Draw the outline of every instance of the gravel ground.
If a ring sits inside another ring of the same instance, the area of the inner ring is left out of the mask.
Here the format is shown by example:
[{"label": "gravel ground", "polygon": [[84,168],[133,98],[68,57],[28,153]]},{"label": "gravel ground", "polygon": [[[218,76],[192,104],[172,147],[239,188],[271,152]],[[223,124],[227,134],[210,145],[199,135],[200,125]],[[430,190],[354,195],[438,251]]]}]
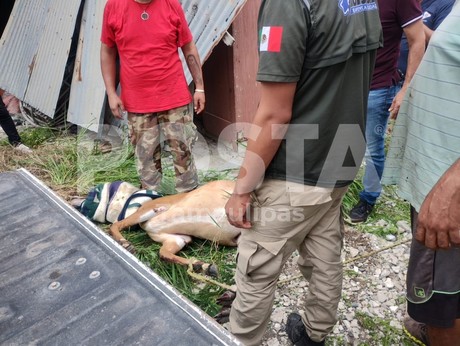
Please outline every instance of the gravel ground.
[{"label": "gravel ground", "polygon": [[[401,220],[398,224],[400,232],[396,240],[388,241],[372,234],[359,232],[350,227],[346,227],[344,250],[344,275],[342,299],[339,304],[338,321],[326,344],[331,345],[402,345],[401,322],[405,313],[405,276],[409,254],[411,234],[409,225]],[[308,283],[301,277],[296,265],[296,253],[285,266],[276,295],[274,307],[269,328],[264,338],[263,346],[278,346],[292,345],[288,339],[284,330],[287,316],[290,312],[300,310],[308,289]]]}]

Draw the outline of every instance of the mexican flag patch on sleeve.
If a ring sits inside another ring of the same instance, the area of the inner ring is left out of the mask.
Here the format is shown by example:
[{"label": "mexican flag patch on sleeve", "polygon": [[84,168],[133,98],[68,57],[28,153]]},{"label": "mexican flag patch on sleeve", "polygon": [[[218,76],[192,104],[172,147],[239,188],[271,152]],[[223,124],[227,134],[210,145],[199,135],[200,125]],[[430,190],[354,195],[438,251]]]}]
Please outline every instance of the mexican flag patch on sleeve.
[{"label": "mexican flag patch on sleeve", "polygon": [[260,52],[281,52],[281,47],[283,31],[283,27],[277,26],[264,26],[261,31],[260,42]]}]

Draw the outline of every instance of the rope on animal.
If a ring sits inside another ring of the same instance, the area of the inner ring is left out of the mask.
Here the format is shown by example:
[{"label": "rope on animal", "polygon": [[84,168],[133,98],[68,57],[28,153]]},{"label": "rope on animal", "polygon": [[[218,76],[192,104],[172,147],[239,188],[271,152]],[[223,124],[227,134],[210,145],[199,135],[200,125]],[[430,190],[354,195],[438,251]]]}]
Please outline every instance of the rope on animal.
[{"label": "rope on animal", "polygon": [[191,261],[188,266],[188,268],[187,273],[193,278],[197,280],[215,285],[220,287],[226,290],[230,290],[231,291],[236,292],[236,288],[235,285],[230,286],[205,276],[197,273],[193,271],[193,266],[191,262],[193,261]]}]

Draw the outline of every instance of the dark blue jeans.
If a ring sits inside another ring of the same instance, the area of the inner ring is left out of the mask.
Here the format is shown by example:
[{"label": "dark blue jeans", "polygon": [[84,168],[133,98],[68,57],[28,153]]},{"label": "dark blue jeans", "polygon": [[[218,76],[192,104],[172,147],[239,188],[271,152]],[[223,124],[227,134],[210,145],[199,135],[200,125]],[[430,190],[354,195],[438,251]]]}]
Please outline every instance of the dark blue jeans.
[{"label": "dark blue jeans", "polygon": [[8,137],[8,140],[10,144],[15,146],[21,143],[21,139],[18,133],[15,125],[3,101],[0,96],[0,125]]},{"label": "dark blue jeans", "polygon": [[389,116],[389,109],[395,96],[401,88],[400,84],[393,86],[369,91],[366,128],[366,140],[367,146],[364,160],[366,164],[363,180],[364,189],[360,194],[360,199],[368,203],[373,205],[380,195],[382,188],[381,183],[381,179],[384,168],[385,155],[384,148],[385,135]]}]

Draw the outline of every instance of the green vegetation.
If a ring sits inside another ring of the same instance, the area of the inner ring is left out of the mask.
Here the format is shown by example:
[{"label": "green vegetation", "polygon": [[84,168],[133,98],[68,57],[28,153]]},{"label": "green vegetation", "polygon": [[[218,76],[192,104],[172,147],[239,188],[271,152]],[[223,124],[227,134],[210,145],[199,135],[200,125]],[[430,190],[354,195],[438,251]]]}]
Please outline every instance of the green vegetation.
[{"label": "green vegetation", "polygon": [[[210,315],[213,316],[219,311],[220,306],[216,304],[216,299],[226,290],[220,287],[202,282],[197,281],[187,273],[187,268],[183,266],[162,261],[159,257],[160,244],[153,242],[145,232],[131,231],[123,234],[136,248],[137,252],[136,256],[165,280],[173,286],[181,293]],[[197,258],[209,263],[216,263],[218,266],[219,274],[218,281],[228,285],[233,284],[233,275],[235,267],[235,248],[220,246],[204,240],[194,239],[193,243],[186,246],[180,255],[187,258]]]},{"label": "green vegetation", "polygon": [[403,331],[399,329],[392,326],[388,320],[369,315],[361,312],[357,312],[355,316],[358,320],[360,326],[368,331],[371,337],[370,341],[359,343],[359,345],[366,346],[376,345],[387,346],[399,345],[406,346],[410,346],[414,343],[407,337]]},{"label": "green vegetation", "polygon": [[24,143],[30,147],[34,147],[42,144],[47,141],[51,141],[55,139],[59,136],[59,132],[47,127],[38,127],[34,128],[29,128],[21,133],[21,138]]},{"label": "green vegetation", "polygon": [[[384,237],[390,234],[397,236],[398,232],[397,222],[402,220],[410,224],[410,205],[405,201],[399,198],[397,194],[397,188],[394,186],[384,186],[382,193],[367,221],[363,223],[354,224],[353,227],[361,232],[372,233],[381,237]],[[342,208],[345,220],[347,223],[351,224],[348,218],[349,211],[359,202],[359,192],[363,189],[362,180],[363,168],[361,168],[357,178],[349,187],[348,191],[344,197]]]}]

